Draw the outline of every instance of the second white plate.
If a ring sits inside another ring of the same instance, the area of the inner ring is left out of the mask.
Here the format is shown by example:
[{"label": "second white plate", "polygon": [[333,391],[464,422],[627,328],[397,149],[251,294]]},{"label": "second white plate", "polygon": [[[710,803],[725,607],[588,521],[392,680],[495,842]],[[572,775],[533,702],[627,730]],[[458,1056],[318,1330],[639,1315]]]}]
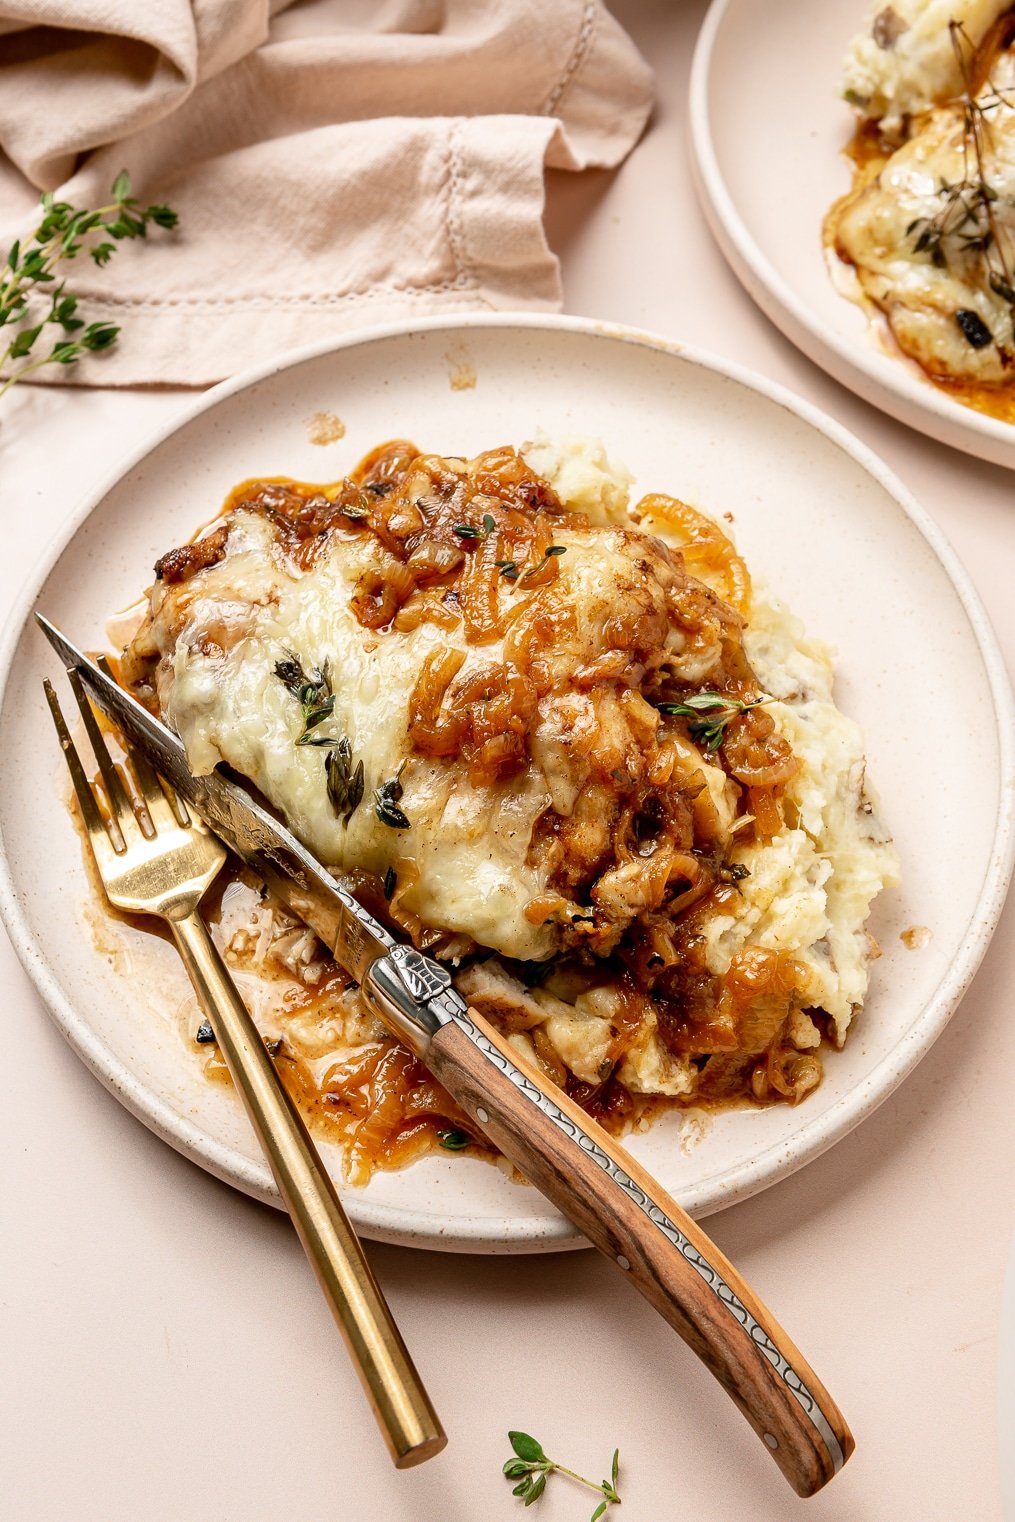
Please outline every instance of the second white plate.
[{"label": "second white plate", "polygon": [[872,338],[864,311],[836,291],[826,266],[822,235],[823,219],[835,199],[849,189],[852,177],[842,151],[853,129],[853,113],[841,97],[842,64],[849,40],[863,20],[865,0],[765,0],[713,0],[696,47],[690,90],[690,137],[695,180],[711,230],[741,282],[765,313],[808,357],[873,405],[930,436],[983,459],[1015,469],[1015,426],[963,406],[927,381],[914,363],[880,350]]},{"label": "second white plate", "polygon": [[[839,647],[838,702],[864,726],[871,772],[904,864],[905,886],[878,901],[871,927],[883,947],[867,1005],[844,1052],[829,1054],[825,1082],[802,1106],[721,1113],[699,1128],[675,1114],[631,1142],[634,1153],[690,1211],[701,1216],[775,1182],[837,1141],[889,1094],[939,1034],[979,962],[999,913],[1011,868],[1012,821],[1004,788],[1013,771],[1011,694],[997,647],[976,595],[938,530],[871,454],[813,408],[755,376],[650,337],[565,318],[481,316],[384,329],[301,355],[218,388],[135,453],[113,480],[82,507],[13,612],[0,666],[0,908],[17,950],[64,1033],[101,1080],[151,1128],[196,1162],[249,1193],[277,1204],[275,1188],[233,1091],[204,1079],[198,1050],[176,1015],[189,989],[172,946],[137,931],[118,946],[96,908],[77,834],[59,806],[67,785],[40,682],[56,673],[53,655],[29,617],[38,605],[87,648],[104,644],[107,615],[135,600],[156,557],[211,517],[236,481],[261,474],[336,480],[378,441],[400,435],[441,453],[468,453],[546,432],[597,434],[636,474],[636,489],[674,492],[716,516],[731,512],[748,565],[791,603],[810,630]],[[349,1212],[364,1235],[405,1243],[483,1252],[552,1250],[584,1241],[539,1194],[477,1160],[436,1156],[347,1193]],[[308,439],[307,420],[321,411],[340,415],[346,437],[323,448]],[[923,950],[907,950],[899,933],[917,924],[933,932]],[[323,1146],[337,1175],[339,1156]]]}]

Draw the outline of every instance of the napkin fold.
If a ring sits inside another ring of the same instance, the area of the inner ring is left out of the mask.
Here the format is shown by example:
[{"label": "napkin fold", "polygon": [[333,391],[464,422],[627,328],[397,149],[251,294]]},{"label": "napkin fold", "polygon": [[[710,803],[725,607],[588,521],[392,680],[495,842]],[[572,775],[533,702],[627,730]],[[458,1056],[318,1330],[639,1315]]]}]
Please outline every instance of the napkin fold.
[{"label": "napkin fold", "polygon": [[616,166],[636,143],[652,107],[652,73],[600,0],[153,0],[0,0],[0,237],[4,246],[32,226],[39,190],[50,189],[76,204],[101,204],[124,167],[143,201],[168,201],[180,214],[180,229],[123,246],[105,271],[83,258],[67,269],[87,320],[113,320],[124,330],[112,352],[39,377],[103,385],[201,384],[367,323],[451,310],[555,309],[561,302],[559,270],[542,228],[545,170]]}]

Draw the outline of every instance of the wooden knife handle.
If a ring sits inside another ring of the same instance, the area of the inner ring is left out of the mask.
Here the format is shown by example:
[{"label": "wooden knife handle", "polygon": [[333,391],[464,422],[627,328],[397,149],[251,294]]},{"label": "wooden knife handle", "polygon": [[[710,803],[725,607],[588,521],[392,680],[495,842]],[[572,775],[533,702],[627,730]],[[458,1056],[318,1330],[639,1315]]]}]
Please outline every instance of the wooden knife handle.
[{"label": "wooden knife handle", "polygon": [[799,1495],[811,1496],[836,1474],[853,1450],[853,1439],[838,1408],[787,1335],[702,1230],[614,1139],[518,1054],[477,1011],[470,1009],[467,1017],[447,1023],[433,1037],[425,1057],[429,1067],[490,1140],[609,1258],[614,1261],[700,1358],[731,1396]]}]

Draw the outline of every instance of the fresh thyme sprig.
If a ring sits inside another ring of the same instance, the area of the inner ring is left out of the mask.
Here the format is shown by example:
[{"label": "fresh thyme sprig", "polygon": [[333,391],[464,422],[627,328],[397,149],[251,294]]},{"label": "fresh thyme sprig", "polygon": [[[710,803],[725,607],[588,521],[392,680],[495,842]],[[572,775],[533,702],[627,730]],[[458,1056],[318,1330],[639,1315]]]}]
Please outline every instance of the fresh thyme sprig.
[{"label": "fresh thyme sprig", "polygon": [[611,1504],[621,1505],[621,1498],[616,1489],[619,1471],[619,1449],[614,1451],[611,1463],[611,1478],[597,1483],[582,1476],[573,1470],[548,1458],[539,1442],[524,1432],[511,1431],[508,1435],[515,1456],[504,1463],[503,1472],[506,1478],[518,1480],[511,1493],[521,1498],[526,1506],[533,1504],[543,1494],[548,1476],[554,1472],[565,1474],[580,1484],[601,1494],[603,1498],[593,1512],[590,1522],[597,1522]]},{"label": "fresh thyme sprig", "polygon": [[525,563],[509,559],[495,561],[494,565],[499,568],[502,576],[511,582],[526,581],[540,570],[547,560],[566,554],[567,546],[551,545],[545,549],[542,559],[535,565],[523,570]]},{"label": "fresh thyme sprig", "polygon": [[275,663],[274,673],[289,693],[300,703],[304,728],[294,744],[325,749],[325,785],[329,801],[347,826],[365,792],[365,771],[362,759],[353,766],[352,744],[348,737],[321,733],[318,727],[334,715],[335,696],[331,689],[328,663],[307,673],[294,653]]},{"label": "fresh thyme sprig", "polygon": [[331,690],[329,669],[326,662],[322,669],[305,672],[297,656],[290,654],[284,660],[276,662],[274,670],[276,676],[290,693],[301,705],[304,729],[296,741],[296,745],[334,746],[337,742],[333,738],[312,735],[312,731],[325,720],[333,716],[335,697]]},{"label": "fresh thyme sprig", "polygon": [[[949,21],[950,39],[964,87],[960,98],[963,114],[963,177],[953,183],[941,178],[937,192],[943,204],[933,217],[917,217],[905,228],[915,253],[926,253],[935,267],[946,268],[954,255],[980,255],[989,288],[1007,304],[1015,338],[1015,284],[1012,251],[1007,234],[995,215],[1000,194],[989,178],[989,158],[996,153],[989,113],[1000,105],[1015,106],[1011,93],[1001,89],[987,76],[988,94],[975,95],[968,59],[975,50],[961,22]],[[997,338],[974,310],[961,307],[954,316],[970,346],[981,349]]]},{"label": "fresh thyme sprig", "polygon": [[[42,219],[27,239],[16,241],[9,249],[0,272],[0,326],[14,329],[6,347],[0,348],[0,396],[29,374],[49,364],[72,365],[85,353],[106,351],[116,343],[120,330],[115,324],[99,321],[87,325],[77,314],[79,297],[67,292],[65,280],[57,280],[56,267],[85,251],[100,268],[108,263],[120,241],[146,237],[150,223],[167,230],[177,227],[178,214],[166,205],[154,204],[142,209],[132,193],[129,175],[123,170],[112,185],[110,203],[94,209],[79,209],[47,192],[41,197]],[[46,327],[57,327],[61,334],[47,353],[37,354],[36,345]]]},{"label": "fresh thyme sprig", "polygon": [[666,715],[686,717],[690,721],[688,727],[691,737],[704,745],[707,753],[715,753],[723,743],[727,727],[732,719],[749,710],[770,701],[766,696],[745,700],[714,692],[700,692],[681,702],[660,702],[655,705],[659,712]]}]

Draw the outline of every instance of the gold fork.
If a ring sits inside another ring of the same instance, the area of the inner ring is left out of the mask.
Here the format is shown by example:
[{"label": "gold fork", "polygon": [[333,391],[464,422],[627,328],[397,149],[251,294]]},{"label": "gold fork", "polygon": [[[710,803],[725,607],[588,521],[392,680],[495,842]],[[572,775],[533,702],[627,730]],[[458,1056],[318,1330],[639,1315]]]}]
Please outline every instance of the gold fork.
[{"label": "gold fork", "polygon": [[135,748],[124,742],[139,800],[135,806],[108,751],[77,671],[67,672],[99,770],[110,819],[105,822],[49,680],[44,686],[99,873],[111,904],[126,911],[157,916],[167,921],[197,995],[268,1160],[282,1196],[350,1352],[396,1466],[403,1469],[425,1461],[445,1447],[445,1435],[304,1122],[282,1084],[264,1044],[198,911],[200,901],[226,860],[226,849],[198,818],[190,816],[182,800],[164,790],[156,773]]}]

